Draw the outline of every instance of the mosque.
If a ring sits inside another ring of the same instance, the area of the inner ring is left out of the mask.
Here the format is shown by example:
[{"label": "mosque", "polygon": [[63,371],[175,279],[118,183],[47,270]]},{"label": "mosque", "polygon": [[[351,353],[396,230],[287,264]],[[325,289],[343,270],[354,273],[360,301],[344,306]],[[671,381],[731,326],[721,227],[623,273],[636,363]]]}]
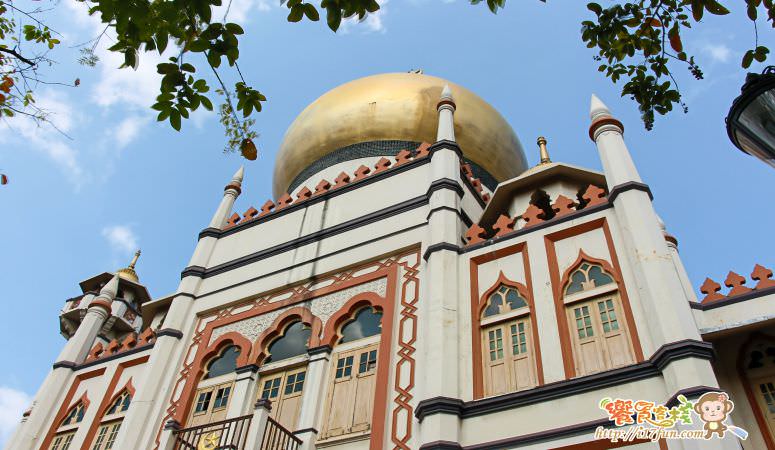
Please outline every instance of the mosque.
[{"label": "mosque", "polygon": [[[769,268],[756,264],[748,278],[732,271],[722,283],[709,279],[697,290],[691,285],[679,256],[677,239],[668,233],[653,207],[651,189],[640,177],[623,138],[624,127],[598,98],[592,96],[587,151],[598,151],[604,172],[552,161],[544,138],[537,139],[540,164],[529,168],[518,138],[499,112],[463,86],[418,72],[369,76],[335,87],[304,109],[289,127],[275,162],[272,199],[241,212],[233,209],[245,175],[242,167],[230,178],[209,224],[204,224],[175,293],[153,298],[135,271],[139,252],[127,268],[97,275],[79,284],[81,293],[65,301],[58,318],[65,344],[6,448],[16,450],[197,450],[564,449],[775,449],[775,281]],[[612,441],[607,431],[651,424],[663,431],[688,432],[683,440],[664,434]],[[710,403],[721,405],[717,422],[700,415]],[[712,392],[724,392],[714,403],[702,401]]]}]

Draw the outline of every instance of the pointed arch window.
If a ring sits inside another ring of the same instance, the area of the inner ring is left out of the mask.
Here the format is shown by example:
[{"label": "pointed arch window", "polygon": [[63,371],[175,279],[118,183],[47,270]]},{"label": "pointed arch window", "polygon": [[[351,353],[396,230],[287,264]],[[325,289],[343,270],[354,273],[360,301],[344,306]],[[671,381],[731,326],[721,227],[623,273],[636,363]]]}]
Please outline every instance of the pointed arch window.
[{"label": "pointed arch window", "polygon": [[192,426],[201,425],[225,419],[233,388],[234,380],[236,376],[237,360],[241,352],[240,348],[236,345],[229,345],[221,350],[219,354],[211,359],[205,366],[205,372],[198,385],[188,423]]},{"label": "pointed arch window", "polygon": [[577,376],[586,375],[635,363],[635,354],[630,329],[623,313],[622,300],[616,280],[607,264],[601,261],[591,261],[581,258],[567,274],[563,299],[573,353],[575,372]]},{"label": "pointed arch window", "polygon": [[312,328],[300,320],[295,320],[286,326],[279,337],[269,343],[266,349],[267,356],[264,360],[264,365],[268,365],[267,369],[262,371],[258,386],[258,398],[271,400],[273,405],[270,415],[288,429],[295,430],[300,411],[301,401],[307,375],[306,358],[310,337],[312,333]]},{"label": "pointed arch window", "polygon": [[370,305],[355,309],[338,329],[338,339],[332,355],[324,413],[324,421],[321,433],[321,440],[346,435],[367,434],[371,428],[372,413],[375,391],[383,313],[379,308]]},{"label": "pointed arch window", "polygon": [[115,442],[126,412],[129,408],[134,390],[130,379],[126,387],[121,390],[112,400],[101,420],[94,443],[90,450],[111,450]]},{"label": "pointed arch window", "polygon": [[501,272],[499,281],[484,294],[480,320],[481,327],[482,363],[485,396],[498,395],[530,388],[536,385],[536,372],[530,307],[525,295],[526,289],[518,283],[507,282]]},{"label": "pointed arch window", "polygon": [[751,342],[743,348],[741,357],[742,363],[738,366],[744,387],[762,434],[768,443],[768,449],[775,441],[775,338],[762,334],[754,334]]},{"label": "pointed arch window", "polygon": [[69,450],[76,433],[79,425],[83,420],[88,404],[88,400],[85,395],[70,408],[65,416],[60,423],[55,434],[49,450]]}]

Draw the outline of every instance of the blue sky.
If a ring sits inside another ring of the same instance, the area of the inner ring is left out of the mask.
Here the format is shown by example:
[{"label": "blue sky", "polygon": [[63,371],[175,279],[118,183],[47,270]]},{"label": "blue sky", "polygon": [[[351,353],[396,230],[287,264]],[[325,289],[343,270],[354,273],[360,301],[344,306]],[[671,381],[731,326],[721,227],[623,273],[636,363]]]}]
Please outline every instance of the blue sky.
[{"label": "blue sky", "polygon": [[[775,241],[770,237],[775,214],[770,202],[775,194],[775,170],[733,148],[726,135],[723,119],[745,76],[738,62],[753,40],[753,28],[740,10],[725,20],[708,18],[683,39],[686,48],[697,56],[707,79],[694,82],[682,68],[677,76],[690,112],[657,119],[654,131],[644,131],[635,104],[619,97],[619,89],[598,73],[591,53],[580,40],[580,21],[591,17],[581,1],[512,1],[495,17],[483,5],[473,6],[464,1],[384,0],[383,10],[363,23],[348,23],[335,35],[322,23],[288,24],[278,1],[234,0],[229,19],[243,23],[247,34],[241,41],[241,67],[249,83],[261,90],[269,100],[257,118],[260,159],[247,163],[243,194],[236,204],[239,212],[270,199],[273,158],[287,126],[307,104],[336,85],[367,75],[422,68],[425,73],[447,78],[476,92],[503,113],[521,139],[531,165],[536,163],[535,138],[545,134],[553,159],[600,170],[597,150],[587,136],[590,93],[596,92],[626,126],[625,137],[642,177],[654,191],[655,205],[671,233],[679,238],[682,258],[695,287],[708,275],[721,282],[729,269],[748,276],[755,263],[775,267]],[[16,120],[0,125],[0,171],[10,176],[10,184],[0,188],[0,293],[6,321],[0,329],[0,360],[6,361],[0,373],[0,445],[49,370],[64,341],[58,333],[57,314],[64,300],[79,293],[78,281],[125,266],[136,246],[144,251],[136,270],[154,298],[174,292],[200,232],[206,226],[233,171],[244,162],[238,155],[223,154],[223,133],[214,114],[198,114],[177,133],[165,124],[156,123],[149,107],[158,89],[154,57],[142,57],[138,71],[118,70],[118,59],[101,51],[102,61],[93,69],[76,65],[77,50],[66,48],[94,37],[98,27],[70,0],[61,3],[51,25],[65,36],[50,78],[65,81],[82,80],[79,88],[40,88],[38,101],[56,112],[53,121],[73,139]],[[768,25],[760,24],[762,42],[773,47],[773,34]]]}]

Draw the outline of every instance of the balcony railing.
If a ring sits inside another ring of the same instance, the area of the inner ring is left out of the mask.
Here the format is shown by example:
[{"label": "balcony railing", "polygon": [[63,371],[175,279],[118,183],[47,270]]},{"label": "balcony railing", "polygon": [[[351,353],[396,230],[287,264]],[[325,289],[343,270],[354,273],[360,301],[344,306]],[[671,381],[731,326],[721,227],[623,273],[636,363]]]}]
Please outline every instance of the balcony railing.
[{"label": "balcony railing", "polygon": [[[268,416],[269,410],[262,410],[260,415],[248,415],[202,425],[176,430],[174,434],[174,450],[298,450],[302,444],[302,440],[295,436],[291,432],[276,421]],[[250,430],[252,420],[255,429]]]},{"label": "balcony railing", "polygon": [[246,450],[245,446],[252,415],[246,415],[240,417],[224,420],[203,425],[186,428],[178,430],[175,434],[175,441],[174,450],[195,450],[204,448],[210,450]]},{"label": "balcony railing", "polygon": [[268,417],[266,427],[264,433],[260,450],[297,450],[302,443],[302,440],[298,438],[276,421],[270,417]]}]

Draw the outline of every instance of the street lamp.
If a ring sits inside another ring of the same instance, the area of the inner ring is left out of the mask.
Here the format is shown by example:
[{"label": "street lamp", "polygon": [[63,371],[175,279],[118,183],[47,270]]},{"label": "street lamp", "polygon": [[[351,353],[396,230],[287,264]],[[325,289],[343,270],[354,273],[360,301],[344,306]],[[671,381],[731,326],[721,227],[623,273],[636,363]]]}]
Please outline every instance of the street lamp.
[{"label": "street lamp", "polygon": [[740,96],[735,99],[726,118],[727,132],[732,143],[744,152],[756,157],[775,168],[775,66],[768,66],[761,74],[749,73],[741,90]]}]

